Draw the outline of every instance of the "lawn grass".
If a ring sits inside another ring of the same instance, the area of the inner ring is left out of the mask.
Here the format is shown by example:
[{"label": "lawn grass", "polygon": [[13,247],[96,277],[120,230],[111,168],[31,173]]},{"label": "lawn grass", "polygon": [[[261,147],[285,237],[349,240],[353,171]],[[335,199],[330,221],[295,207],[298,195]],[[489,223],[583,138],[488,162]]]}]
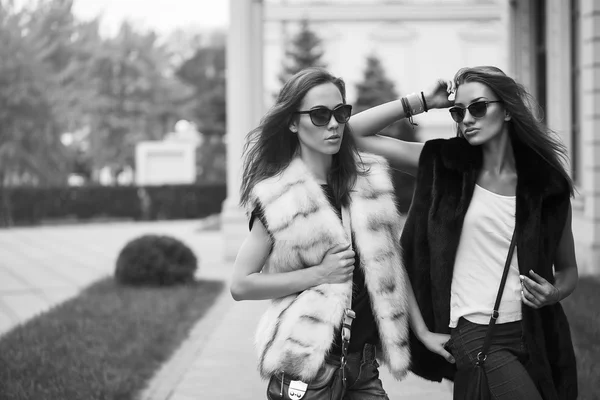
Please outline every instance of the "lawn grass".
[{"label": "lawn grass", "polygon": [[14,329],[0,339],[0,399],[72,400],[131,400],[144,388],[155,372],[181,344],[195,323],[205,314],[224,287],[221,281],[201,281],[185,285],[169,287],[134,288],[120,285],[111,278],[106,278],[92,285],[76,297]]},{"label": "lawn grass", "polygon": [[575,292],[562,302],[570,324],[577,360],[579,391],[579,400],[590,400],[599,398],[598,392],[600,385],[600,280],[592,277],[581,277]]}]

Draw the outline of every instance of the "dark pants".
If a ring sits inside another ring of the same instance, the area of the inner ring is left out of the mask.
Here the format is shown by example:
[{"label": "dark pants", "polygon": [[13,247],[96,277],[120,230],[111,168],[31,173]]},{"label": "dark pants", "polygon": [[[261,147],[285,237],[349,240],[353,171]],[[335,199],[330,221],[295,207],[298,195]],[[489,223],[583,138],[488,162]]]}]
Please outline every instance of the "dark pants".
[{"label": "dark pants", "polygon": [[[389,400],[387,395],[382,386],[382,382],[379,378],[378,363],[376,360],[376,347],[370,344],[366,344],[361,352],[352,353],[348,354],[346,368],[346,391],[342,400]],[[339,366],[339,358],[330,358],[327,359],[327,363],[332,365]]]},{"label": "dark pants", "polygon": [[[501,400],[542,400],[541,396],[526,370],[524,366],[528,360],[528,353],[523,337],[521,321],[495,325],[491,345],[484,365],[493,399]],[[456,360],[456,365],[459,372],[467,369],[475,363],[477,355],[482,347],[488,325],[475,324],[461,317],[458,323],[457,327],[451,330],[451,338],[446,346]]]}]

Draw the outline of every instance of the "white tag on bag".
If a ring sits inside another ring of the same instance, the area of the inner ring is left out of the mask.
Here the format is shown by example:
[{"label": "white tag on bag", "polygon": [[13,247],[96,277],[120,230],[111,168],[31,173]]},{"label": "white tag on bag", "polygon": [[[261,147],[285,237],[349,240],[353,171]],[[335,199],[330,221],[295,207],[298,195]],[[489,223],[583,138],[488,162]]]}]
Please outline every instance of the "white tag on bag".
[{"label": "white tag on bag", "polygon": [[288,391],[288,395],[290,399],[295,399],[299,400],[303,398],[304,395],[308,386],[308,384],[301,381],[291,381],[289,387]]}]

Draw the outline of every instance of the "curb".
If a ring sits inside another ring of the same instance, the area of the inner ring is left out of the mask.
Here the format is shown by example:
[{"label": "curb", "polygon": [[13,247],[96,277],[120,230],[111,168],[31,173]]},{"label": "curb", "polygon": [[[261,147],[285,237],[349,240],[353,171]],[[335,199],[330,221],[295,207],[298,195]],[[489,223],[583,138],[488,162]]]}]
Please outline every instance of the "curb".
[{"label": "curb", "polygon": [[147,387],[142,392],[138,397],[139,400],[168,400],[184,375],[198,358],[208,340],[208,339],[222,320],[224,315],[230,308],[234,304],[226,284],[225,288],[215,301],[208,311],[193,327],[188,337],[175,352],[168,361],[162,364],[161,368],[157,371]]}]

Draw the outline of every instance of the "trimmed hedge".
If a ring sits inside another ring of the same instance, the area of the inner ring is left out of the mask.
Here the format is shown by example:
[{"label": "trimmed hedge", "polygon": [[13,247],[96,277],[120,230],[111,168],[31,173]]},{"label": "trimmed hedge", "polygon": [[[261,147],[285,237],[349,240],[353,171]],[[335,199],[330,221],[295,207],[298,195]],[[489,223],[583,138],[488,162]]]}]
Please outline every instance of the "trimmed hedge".
[{"label": "trimmed hedge", "polygon": [[151,285],[166,286],[183,283],[188,283],[194,280],[194,275],[198,266],[198,261],[192,250],[181,241],[173,237],[162,235],[144,235],[127,243],[121,251],[116,262],[115,277],[118,282],[131,285]]},{"label": "trimmed hedge", "polygon": [[[35,225],[45,220],[74,218],[78,220],[85,220],[95,218],[128,218],[136,220],[177,219],[189,219],[200,218],[221,212],[222,203],[226,197],[226,184],[203,184],[201,185],[171,185],[142,187],[132,186],[93,186],[71,187],[23,187],[5,188],[0,195],[0,226],[15,225]],[[143,192],[147,194],[144,199]]]}]

